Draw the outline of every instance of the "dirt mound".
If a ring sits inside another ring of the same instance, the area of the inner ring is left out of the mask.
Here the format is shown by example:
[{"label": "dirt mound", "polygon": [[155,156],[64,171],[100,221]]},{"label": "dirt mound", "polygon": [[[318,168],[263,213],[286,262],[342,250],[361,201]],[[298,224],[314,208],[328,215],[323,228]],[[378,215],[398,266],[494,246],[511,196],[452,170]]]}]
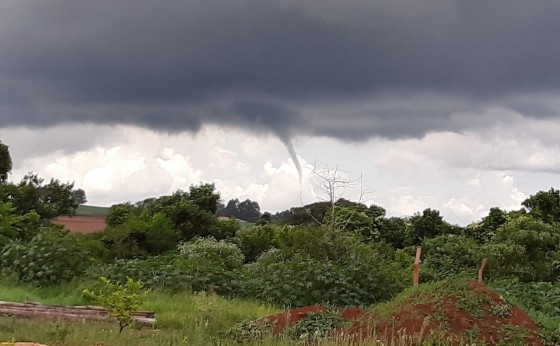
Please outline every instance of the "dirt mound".
[{"label": "dirt mound", "polygon": [[[323,313],[330,310],[324,306],[308,306],[299,308],[282,313],[277,314],[266,317],[259,320],[256,322],[266,322],[273,326],[273,334],[280,334],[289,328],[293,327],[300,321],[315,313]],[[355,321],[364,314],[364,310],[360,308],[347,308],[340,310],[343,320],[350,322]]]},{"label": "dirt mound", "polygon": [[[398,340],[407,344],[419,344],[430,341],[438,341],[458,345],[479,343],[483,342],[488,345],[506,344],[539,345],[543,344],[538,335],[538,326],[525,312],[510,304],[496,293],[478,282],[455,282],[447,281],[415,288],[404,293],[391,302],[379,305],[371,309],[349,308],[339,311],[347,324],[331,332],[332,337],[343,336],[346,340],[351,339],[355,344],[373,338],[387,344],[393,344]],[[298,322],[315,313],[328,312],[325,306],[308,306],[258,320],[272,322],[274,334],[280,334],[295,326]]]}]

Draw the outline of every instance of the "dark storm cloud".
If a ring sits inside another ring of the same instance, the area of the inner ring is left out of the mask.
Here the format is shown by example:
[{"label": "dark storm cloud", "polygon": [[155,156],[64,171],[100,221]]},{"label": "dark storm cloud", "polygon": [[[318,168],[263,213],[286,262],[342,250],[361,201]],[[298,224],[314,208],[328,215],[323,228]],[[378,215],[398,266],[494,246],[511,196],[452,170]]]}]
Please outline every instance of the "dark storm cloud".
[{"label": "dark storm cloud", "polygon": [[[453,119],[454,113],[495,104],[525,112],[527,116],[557,117],[558,109],[544,107],[531,100],[530,95],[556,94],[560,87],[560,3],[556,0],[471,0],[467,1],[419,0],[272,0],[230,0],[108,1],[45,0],[39,1],[3,0],[0,6],[0,126],[44,126],[74,122],[135,124],[165,131],[195,131],[208,123],[245,127],[258,131],[270,131],[285,139],[296,134],[324,135],[350,140],[379,136],[391,137],[418,136],[433,130],[459,130],[469,121]],[[422,101],[423,95],[429,95],[430,104],[401,106],[412,98]],[[331,106],[344,103],[345,108]]]}]

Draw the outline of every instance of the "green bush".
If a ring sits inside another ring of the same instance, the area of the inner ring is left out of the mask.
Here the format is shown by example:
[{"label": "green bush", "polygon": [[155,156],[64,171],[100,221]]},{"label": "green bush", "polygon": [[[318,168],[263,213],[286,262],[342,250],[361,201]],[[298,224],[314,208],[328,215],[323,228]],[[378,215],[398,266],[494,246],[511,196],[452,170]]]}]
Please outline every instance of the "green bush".
[{"label": "green bush", "polygon": [[500,227],[490,243],[486,244],[483,248],[484,255],[489,258],[488,275],[492,277],[517,276],[521,281],[550,281],[558,279],[558,270],[556,264],[559,258],[560,242],[560,228],[526,216],[522,216],[509,221]]},{"label": "green bush", "polygon": [[13,207],[11,203],[7,203],[0,201],[0,249],[12,240],[20,240],[26,242],[31,240],[36,235],[40,228],[41,222],[40,217],[37,213],[33,211],[19,216],[15,207]]},{"label": "green bush", "polygon": [[149,257],[145,259],[121,259],[112,264],[97,268],[91,268],[88,277],[97,277],[104,276],[111,280],[124,282],[129,277],[140,282],[147,287],[175,291],[185,290],[200,291],[211,291],[224,295],[232,295],[238,284],[238,271],[244,262],[244,257],[239,248],[233,244],[211,238],[199,239],[179,245],[179,253],[171,253],[161,256]]},{"label": "green bush", "polygon": [[491,282],[491,286],[497,291],[508,299],[528,312],[540,327],[542,336],[552,345],[556,345],[560,344],[560,282],[548,283],[550,282],[540,282],[524,283],[513,280],[504,279],[502,280]]},{"label": "green bush", "polygon": [[244,266],[242,273],[242,284],[239,293],[242,297],[259,299],[266,302],[278,305],[299,306],[327,303],[339,306],[360,305],[368,305],[391,298],[405,287],[409,274],[409,266],[410,258],[403,254],[399,255],[387,246],[382,248],[376,249],[372,246],[364,244],[352,244],[348,252],[336,260],[324,259],[316,259],[307,254],[286,255],[282,250],[274,249],[264,254],[254,263]]},{"label": "green bush", "polygon": [[119,282],[115,283],[106,278],[102,277],[100,279],[103,285],[99,290],[91,290],[87,289],[82,292],[86,297],[93,300],[98,304],[104,307],[108,310],[110,316],[116,318],[119,324],[119,332],[122,333],[123,329],[133,322],[132,314],[137,311],[140,307],[145,294],[141,290],[142,287],[140,283],[128,278],[125,285]]},{"label": "green bush", "polygon": [[226,239],[233,238],[236,234],[241,228],[241,224],[236,219],[224,220],[226,221],[220,220],[216,220],[211,214],[210,216],[213,220],[210,226],[209,225],[209,230],[207,235],[216,239]]},{"label": "green bush", "polygon": [[345,321],[341,313],[335,310],[330,311],[320,312],[313,312],[303,319],[299,321],[292,327],[287,330],[288,336],[296,340],[304,340],[312,344],[317,342],[318,340],[328,338],[330,333],[337,328],[344,326]]},{"label": "green bush", "polygon": [[295,226],[285,226],[276,230],[275,244],[286,256],[290,256],[300,254],[318,260],[337,260],[345,256],[353,245],[360,242],[359,238],[347,232],[340,231],[325,227],[299,225]]},{"label": "green bush", "polygon": [[355,206],[339,206],[332,210],[328,211],[325,216],[324,223],[330,225],[340,231],[349,232],[359,236],[363,239],[369,241],[375,241],[379,240],[380,236],[377,222],[381,217],[376,218],[369,215],[368,216],[367,209],[356,208]]},{"label": "green bush", "polygon": [[187,282],[193,291],[209,291],[224,295],[230,295],[235,291],[238,278],[238,271],[244,263],[244,257],[240,249],[234,244],[223,241],[218,241],[213,238],[207,238],[205,239],[197,239],[179,246],[179,256],[176,264],[181,272],[185,274]]},{"label": "green bush", "polygon": [[145,259],[120,259],[111,264],[100,266],[91,267],[88,271],[88,277],[93,278],[106,277],[112,281],[119,282],[125,282],[129,277],[137,281],[141,282],[144,287],[157,289],[168,290],[174,292],[190,289],[187,276],[176,264],[179,255],[173,253],[164,255],[149,257]]},{"label": "green bush", "polygon": [[271,225],[264,225],[262,226],[250,227],[237,231],[236,237],[233,241],[241,248],[247,262],[253,262],[262,254],[274,247],[276,243],[275,238],[276,233],[278,227]]},{"label": "green bush", "polygon": [[406,245],[407,231],[407,222],[404,218],[396,217],[392,217],[388,218],[383,218],[377,221],[379,225],[380,238],[387,243],[392,245],[396,249],[403,249]]},{"label": "green bush", "polygon": [[145,214],[138,216],[134,214],[129,214],[125,220],[121,220],[119,224],[109,227],[104,234],[103,239],[113,258],[130,258],[149,255],[159,255],[176,248],[181,236],[179,230],[175,229],[168,217],[161,213],[156,213],[152,216]]},{"label": "green bush", "polygon": [[59,284],[63,282],[68,281],[75,277],[82,275],[90,265],[91,259],[89,253],[82,248],[77,238],[55,229],[56,230],[45,230],[38,233],[28,244],[18,241],[14,241],[5,246],[0,255],[2,269],[16,275],[20,281],[32,283],[38,285],[46,285]]},{"label": "green bush", "polygon": [[482,258],[478,244],[472,239],[461,236],[453,235],[443,235],[432,239],[425,240],[423,243],[423,269],[431,270],[435,275],[435,280],[441,280],[457,274],[463,271],[476,269],[479,265]]}]

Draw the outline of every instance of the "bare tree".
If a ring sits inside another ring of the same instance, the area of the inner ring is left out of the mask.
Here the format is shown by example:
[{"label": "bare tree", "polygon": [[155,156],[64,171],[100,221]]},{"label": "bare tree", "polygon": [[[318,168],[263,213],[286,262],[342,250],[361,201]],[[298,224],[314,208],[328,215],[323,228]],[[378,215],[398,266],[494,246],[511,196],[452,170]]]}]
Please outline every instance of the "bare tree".
[{"label": "bare tree", "polygon": [[[363,198],[367,191],[364,187],[362,174],[358,179],[353,180],[348,177],[349,173],[336,166],[332,167],[327,165],[323,165],[320,167],[315,163],[311,172],[315,178],[311,181],[315,190],[323,194],[316,197],[320,200],[329,203],[331,216],[330,224],[333,228],[337,224],[336,215],[336,202],[341,199],[346,192],[353,187],[359,184],[360,192],[358,203],[362,202]],[[303,204],[303,201],[300,193],[300,200],[302,201],[302,205],[308,214],[317,224],[322,225],[323,223],[316,218]],[[344,228],[349,221],[348,219],[343,227]]]}]

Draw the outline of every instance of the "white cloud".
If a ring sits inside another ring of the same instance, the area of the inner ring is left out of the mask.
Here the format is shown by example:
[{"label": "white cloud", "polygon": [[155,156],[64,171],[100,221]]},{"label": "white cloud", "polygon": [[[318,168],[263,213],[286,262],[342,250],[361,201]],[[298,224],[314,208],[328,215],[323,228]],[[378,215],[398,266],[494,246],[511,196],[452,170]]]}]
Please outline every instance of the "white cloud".
[{"label": "white cloud", "polygon": [[[274,212],[317,201],[323,194],[312,185],[311,162],[322,162],[333,167],[337,166],[349,172],[346,180],[356,179],[362,173],[366,191],[365,200],[385,207],[390,215],[410,215],[429,207],[437,209],[450,221],[465,224],[485,216],[491,206],[516,210],[526,196],[536,192],[535,188],[546,189],[558,181],[560,162],[560,140],[553,138],[549,128],[560,129],[556,122],[519,119],[497,128],[461,133],[433,132],[420,139],[397,140],[391,141],[378,139],[365,142],[348,144],[328,138],[301,138],[295,140],[298,156],[304,169],[301,186],[297,171],[282,142],[273,137],[252,134],[238,130],[207,127],[196,135],[188,134],[169,135],[134,127],[110,127],[87,125],[65,126],[44,130],[15,129],[1,139],[11,146],[15,167],[12,180],[18,180],[29,171],[34,171],[47,178],[56,177],[63,181],[75,181],[77,187],[84,188],[92,204],[105,205],[163,195],[199,182],[214,182],[225,201],[233,198],[257,200],[263,209]],[[343,197],[356,200],[360,195],[360,184],[343,192]],[[83,145],[73,145],[81,137],[89,137]],[[53,143],[47,141],[51,137],[57,140]],[[48,144],[40,148],[42,141]],[[32,146],[40,146],[35,152]]]}]

